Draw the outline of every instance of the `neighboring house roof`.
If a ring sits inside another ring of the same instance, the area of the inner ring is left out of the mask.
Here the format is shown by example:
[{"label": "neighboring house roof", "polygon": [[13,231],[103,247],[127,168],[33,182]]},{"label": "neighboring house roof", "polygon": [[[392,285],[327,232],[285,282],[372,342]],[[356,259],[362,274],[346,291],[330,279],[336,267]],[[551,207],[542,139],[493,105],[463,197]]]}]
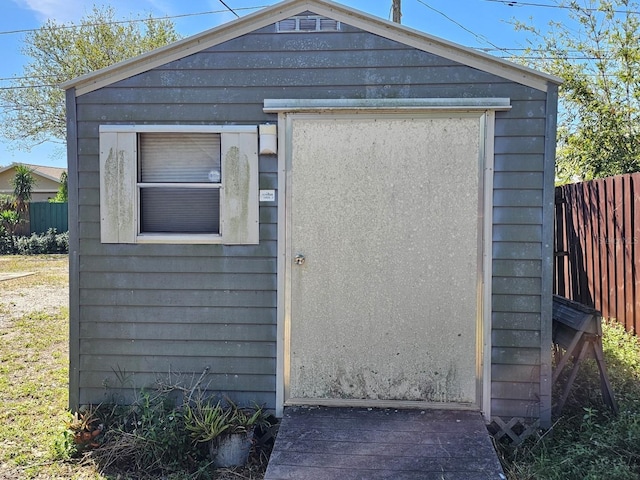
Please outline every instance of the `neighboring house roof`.
[{"label": "neighboring house roof", "polygon": [[[13,174],[7,174],[6,172],[14,169],[17,165],[21,164],[30,168],[36,178],[36,185],[33,192],[55,192],[59,187],[61,174],[68,170],[65,168],[39,165],[29,164],[21,162],[15,162],[10,165],[5,167],[0,167],[0,193],[10,193],[14,191],[7,182],[6,186],[4,183],[9,181],[9,177],[13,178]],[[45,181],[37,182],[41,179]],[[4,176],[5,180],[1,180]]]},{"label": "neighboring house roof", "polygon": [[90,92],[173,61],[177,60],[293,16],[310,11],[316,14],[325,16],[375,34],[501,77],[546,92],[549,84],[562,84],[561,79],[430,35],[365,13],[327,0],[286,0],[262,10],[134,58],[63,83],[61,87],[65,89],[76,88],[76,96]]},{"label": "neighboring house roof", "polygon": [[60,182],[60,178],[63,172],[67,172],[67,168],[29,164],[21,162],[15,162],[10,165],[6,167],[0,167],[0,174],[8,170],[12,169],[16,166],[21,164],[26,166],[30,168],[34,173],[42,177],[58,182]]}]

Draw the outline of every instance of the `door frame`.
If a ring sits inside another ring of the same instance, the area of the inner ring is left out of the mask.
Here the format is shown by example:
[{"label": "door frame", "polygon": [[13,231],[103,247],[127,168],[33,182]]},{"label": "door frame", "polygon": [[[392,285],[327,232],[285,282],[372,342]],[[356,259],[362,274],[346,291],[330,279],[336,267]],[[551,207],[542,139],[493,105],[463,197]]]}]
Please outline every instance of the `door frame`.
[{"label": "door frame", "polygon": [[[481,411],[486,418],[491,418],[491,315],[493,176],[495,124],[495,112],[511,109],[509,98],[483,98],[479,99],[404,99],[344,100],[265,100],[264,112],[278,114],[278,189],[277,198],[278,210],[277,337],[276,386],[276,416],[281,417],[288,400],[290,377],[291,297],[291,210],[290,206],[292,150],[291,137],[293,122],[296,118],[347,118],[354,115],[358,118],[388,116],[399,118],[425,117],[445,114],[466,116],[475,115],[479,118],[481,134],[478,163],[478,256],[476,342],[476,389],[477,401],[473,408]],[[460,408],[460,404],[431,404],[426,402],[331,399],[321,403],[332,406],[362,406],[386,408]],[[307,404],[317,405],[319,401],[313,400]],[[306,404],[297,400],[296,405]]]}]

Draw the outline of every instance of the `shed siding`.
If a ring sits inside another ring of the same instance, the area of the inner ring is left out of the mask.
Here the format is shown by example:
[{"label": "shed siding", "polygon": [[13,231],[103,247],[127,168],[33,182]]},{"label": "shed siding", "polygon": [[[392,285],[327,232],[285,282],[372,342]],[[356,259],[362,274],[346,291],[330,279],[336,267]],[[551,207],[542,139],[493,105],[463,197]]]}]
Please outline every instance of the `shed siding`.
[{"label": "shed siding", "polygon": [[[247,246],[199,245],[109,245],[100,243],[99,204],[98,126],[111,123],[180,124],[252,124],[277,121],[275,115],[262,112],[264,98],[346,98],[511,97],[512,110],[496,113],[495,138],[492,352],[492,413],[501,416],[538,416],[541,310],[542,223],[546,108],[545,93],[345,25],[342,33],[276,34],[274,25],[76,98],[77,107],[78,249],[79,285],[77,314],[72,309],[72,321],[77,321],[73,363],[79,367],[79,403],[103,401],[106,383],[117,393],[122,393],[112,371],[120,369],[134,375],[138,383],[153,382],[159,373],[171,371],[197,375],[208,366],[212,390],[225,390],[240,401],[261,401],[274,408],[275,404],[277,204],[260,205],[260,244]],[[260,188],[277,189],[277,162],[275,156],[260,157]]]}]

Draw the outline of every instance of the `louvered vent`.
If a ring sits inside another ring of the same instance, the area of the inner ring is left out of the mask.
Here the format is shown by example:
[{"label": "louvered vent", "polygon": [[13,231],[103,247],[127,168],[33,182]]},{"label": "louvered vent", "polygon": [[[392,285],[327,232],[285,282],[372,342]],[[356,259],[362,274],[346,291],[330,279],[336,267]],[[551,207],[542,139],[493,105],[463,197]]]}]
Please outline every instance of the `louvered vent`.
[{"label": "louvered vent", "polygon": [[280,33],[303,32],[340,31],[340,22],[329,18],[318,16],[296,16],[277,22],[277,31]]}]

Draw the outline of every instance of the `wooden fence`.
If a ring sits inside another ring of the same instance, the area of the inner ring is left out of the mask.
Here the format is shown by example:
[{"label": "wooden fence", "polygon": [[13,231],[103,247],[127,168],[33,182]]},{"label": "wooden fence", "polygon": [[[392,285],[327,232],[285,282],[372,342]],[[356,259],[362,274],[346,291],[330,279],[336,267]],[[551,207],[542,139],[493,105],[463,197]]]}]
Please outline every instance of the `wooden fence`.
[{"label": "wooden fence", "polygon": [[49,228],[54,228],[60,233],[68,231],[68,203],[34,202],[29,204],[29,227],[30,233],[45,233]]},{"label": "wooden fence", "polygon": [[640,332],[640,223],[640,173],[636,173],[556,187],[556,224],[554,293],[567,297],[600,310],[605,317],[615,318],[629,331]]}]

